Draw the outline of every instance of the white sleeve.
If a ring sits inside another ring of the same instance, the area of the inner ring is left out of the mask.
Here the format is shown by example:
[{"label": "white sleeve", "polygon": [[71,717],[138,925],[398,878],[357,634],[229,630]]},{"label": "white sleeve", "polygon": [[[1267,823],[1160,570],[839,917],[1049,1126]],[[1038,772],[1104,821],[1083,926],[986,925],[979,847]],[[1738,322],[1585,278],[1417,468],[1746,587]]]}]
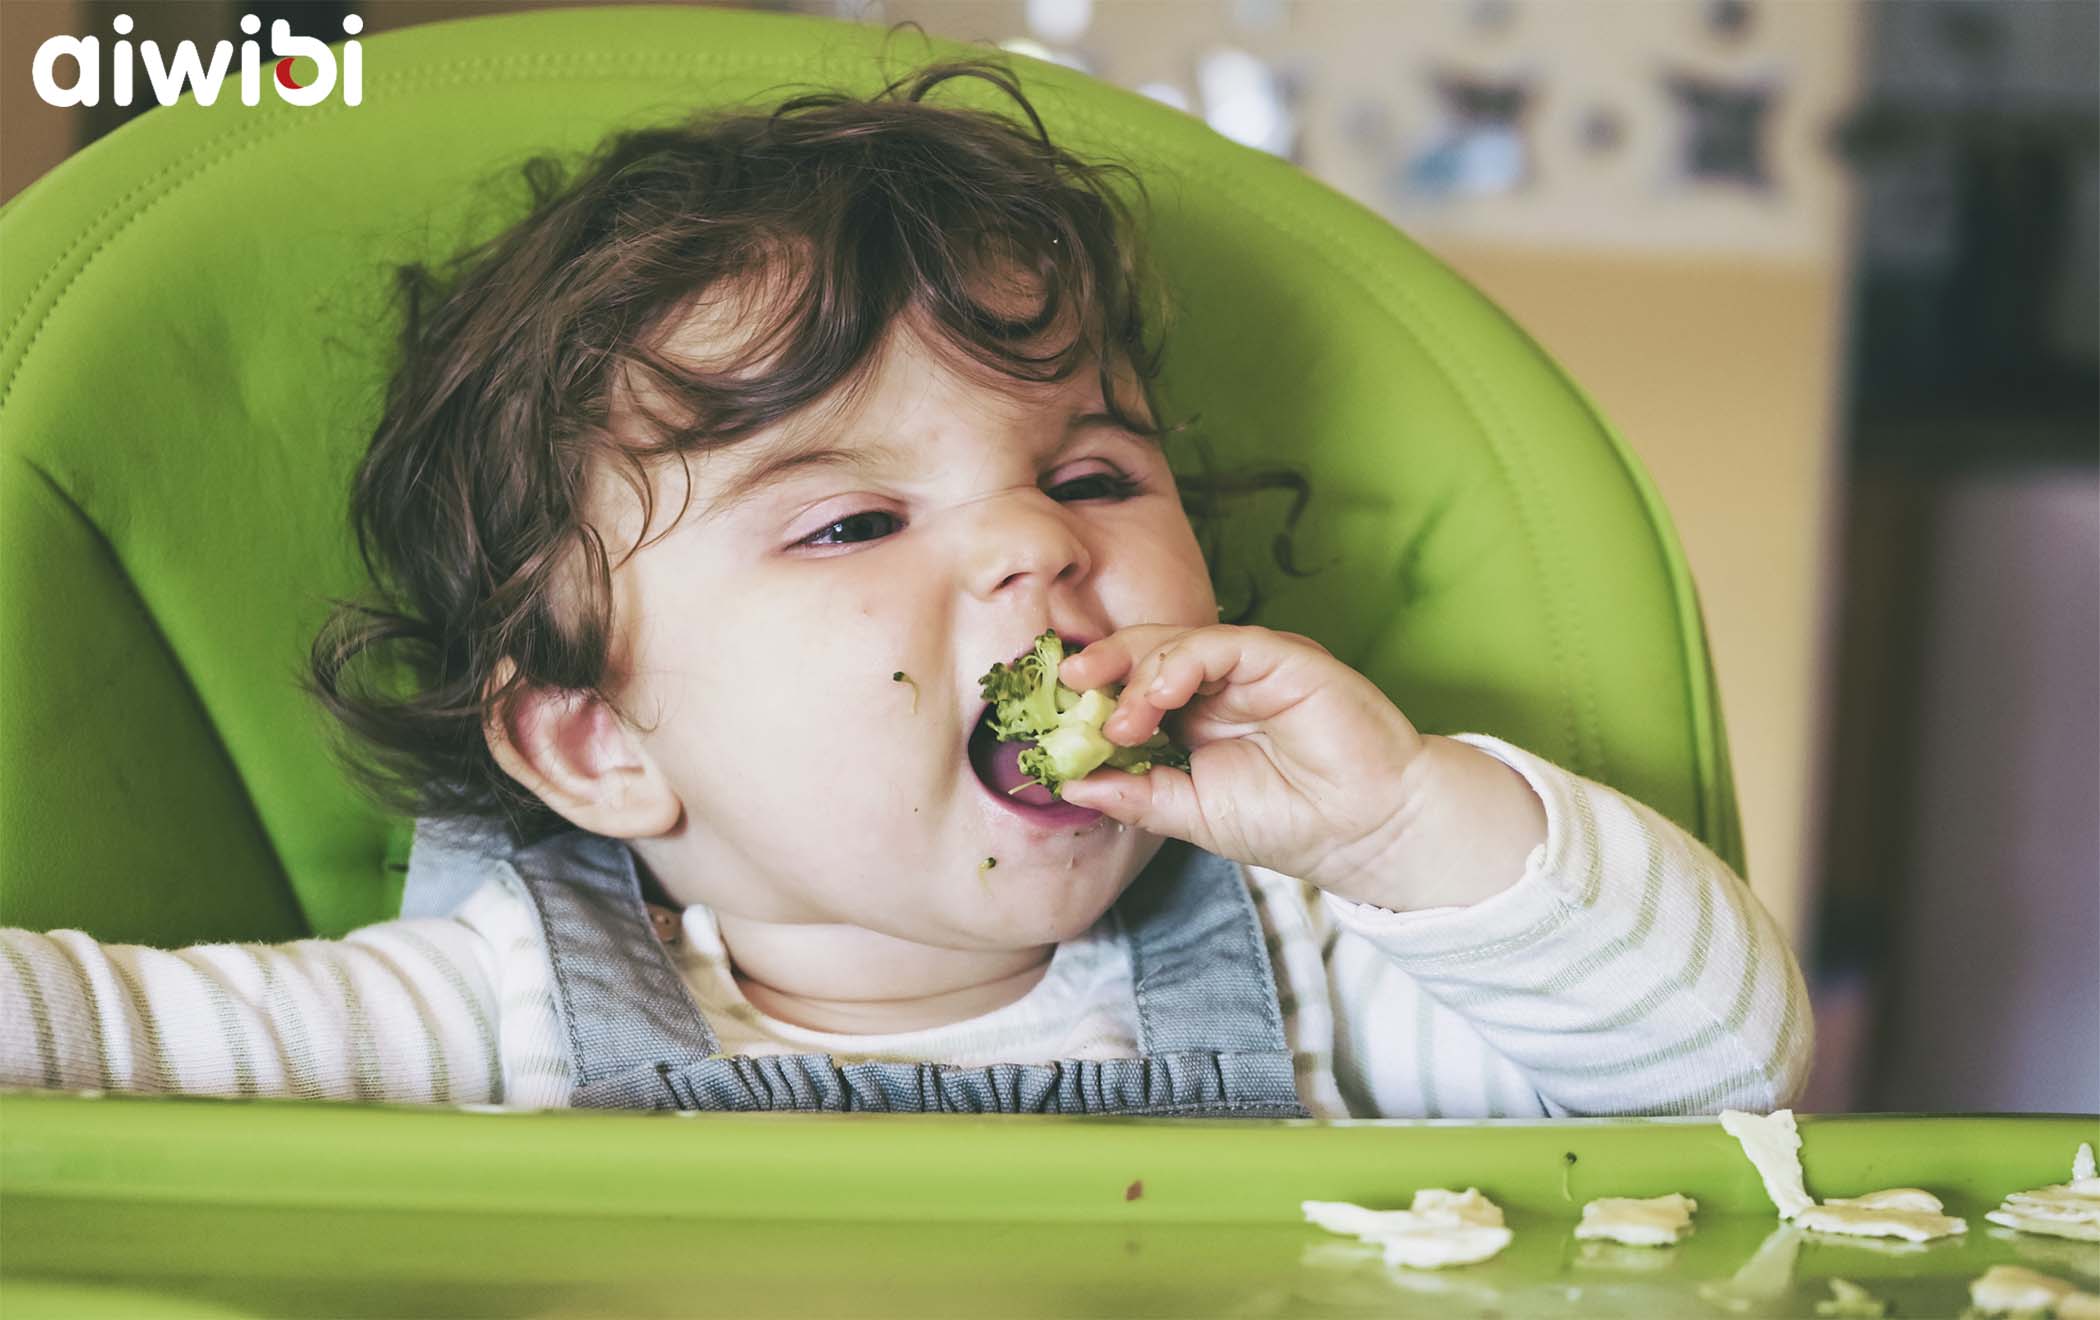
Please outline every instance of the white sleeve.
[{"label": "white sleeve", "polygon": [[479,932],[498,967],[496,987],[502,1069],[501,1103],[514,1108],[566,1108],[576,1080],[572,1043],[558,1007],[552,968],[538,914],[513,870],[505,868],[484,883],[456,911],[457,918]]},{"label": "white sleeve", "polygon": [[1336,1078],[1353,1114],[1363,1117],[1612,1114],[1704,1114],[1731,1107],[1767,1111],[1793,1101],[1805,1083],[1813,1035],[1805,984],[1787,943],[1746,883],[1696,838],[1645,805],[1489,736],[1457,736],[1519,770],[1546,806],[1547,836],[1512,887],[1470,906],[1397,913],[1323,893],[1315,911],[1333,1006]]},{"label": "white sleeve", "polygon": [[336,940],[305,939],[281,944],[208,944],[173,950],[97,942],[78,929],[42,933],[0,928],[0,1085],[119,1091],[425,1102],[490,1102],[501,1098],[503,1078],[498,1041],[498,972],[493,949],[473,924],[450,917],[376,923]]}]

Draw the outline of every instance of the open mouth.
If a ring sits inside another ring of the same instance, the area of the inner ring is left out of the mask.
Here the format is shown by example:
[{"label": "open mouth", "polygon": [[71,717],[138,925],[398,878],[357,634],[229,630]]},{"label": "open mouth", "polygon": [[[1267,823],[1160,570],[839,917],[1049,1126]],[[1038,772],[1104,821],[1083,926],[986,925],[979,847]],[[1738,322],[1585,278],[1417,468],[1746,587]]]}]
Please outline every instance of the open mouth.
[{"label": "open mouth", "polygon": [[[968,742],[968,755],[976,777],[994,799],[1023,818],[1048,826],[1083,827],[1101,818],[1098,811],[1065,802],[1020,769],[1019,757],[1030,744],[1022,740],[1000,742],[990,726],[991,705],[987,703],[980,711]],[[1065,638],[1068,655],[1082,648],[1087,643]]]}]

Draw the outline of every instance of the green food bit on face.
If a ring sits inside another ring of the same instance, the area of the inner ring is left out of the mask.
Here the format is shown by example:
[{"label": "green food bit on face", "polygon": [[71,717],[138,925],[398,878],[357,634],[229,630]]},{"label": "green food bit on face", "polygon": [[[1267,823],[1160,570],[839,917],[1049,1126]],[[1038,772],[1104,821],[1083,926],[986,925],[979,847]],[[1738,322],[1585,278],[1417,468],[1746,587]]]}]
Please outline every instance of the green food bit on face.
[{"label": "green food bit on face", "polygon": [[900,682],[910,685],[912,692],[912,703],[911,712],[915,714],[918,706],[919,690],[915,682],[903,671],[894,671],[891,677],[893,682]]},{"label": "green food bit on face", "polygon": [[994,664],[981,681],[981,694],[994,705],[988,722],[999,741],[1024,741],[1034,744],[1022,752],[1018,765],[1037,783],[1059,794],[1064,781],[1080,779],[1105,764],[1141,776],[1156,764],[1188,769],[1189,757],[1161,729],[1137,747],[1123,747],[1110,742],[1101,731],[1121,691],[1121,685],[1079,693],[1056,679],[1065,650],[1054,630],[1047,630],[1035,640],[1032,650],[1011,665]]},{"label": "green food bit on face", "polygon": [[996,857],[987,857],[980,863],[979,868],[980,872],[987,871],[996,867],[998,863]]}]

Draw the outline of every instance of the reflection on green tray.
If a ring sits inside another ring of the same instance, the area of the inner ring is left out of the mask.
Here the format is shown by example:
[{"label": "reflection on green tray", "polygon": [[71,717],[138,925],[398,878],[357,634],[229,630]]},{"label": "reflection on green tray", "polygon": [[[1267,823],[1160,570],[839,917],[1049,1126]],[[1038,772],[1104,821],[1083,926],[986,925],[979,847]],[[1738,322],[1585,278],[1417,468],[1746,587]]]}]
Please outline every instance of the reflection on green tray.
[{"label": "reflection on green tray", "polygon": [[[1959,1314],[1969,1280],[1994,1263],[2017,1263],[2100,1288],[2100,1246],[1987,1231],[1980,1215],[2010,1191],[2065,1179],[2075,1144],[2100,1134],[2094,1117],[1803,1118],[1804,1161],[1811,1193],[1830,1197],[1897,1185],[1926,1186],[1973,1225],[1964,1239],[1921,1246],[1826,1239],[1780,1227],[1747,1160],[1711,1119],[1292,1123],[909,1115],[471,1114],[393,1106],[71,1097],[10,1092],[0,1104],[0,1275],[9,1315],[851,1315],[962,1316],[1670,1315],[1813,1316],[1833,1276],[1862,1283],[1898,1317]],[[1375,1251],[1304,1223],[1303,1198],[1404,1206],[1418,1187],[1473,1185],[1506,1207],[1515,1242],[1484,1264],[1422,1274],[1385,1267]],[[1584,1199],[1683,1191],[1701,1202],[1695,1234],[1675,1248],[1600,1250],[1571,1236]]]}]

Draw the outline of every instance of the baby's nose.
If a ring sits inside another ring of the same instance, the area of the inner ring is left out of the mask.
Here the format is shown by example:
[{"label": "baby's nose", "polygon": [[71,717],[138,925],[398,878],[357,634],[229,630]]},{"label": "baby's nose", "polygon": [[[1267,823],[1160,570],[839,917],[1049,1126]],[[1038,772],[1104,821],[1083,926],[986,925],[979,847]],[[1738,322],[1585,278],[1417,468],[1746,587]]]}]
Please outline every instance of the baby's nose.
[{"label": "baby's nose", "polygon": [[1057,503],[1039,494],[1018,500],[1001,502],[997,510],[987,506],[976,530],[975,561],[971,574],[973,594],[986,598],[1024,582],[1042,587],[1086,579],[1092,568],[1091,554]]}]

